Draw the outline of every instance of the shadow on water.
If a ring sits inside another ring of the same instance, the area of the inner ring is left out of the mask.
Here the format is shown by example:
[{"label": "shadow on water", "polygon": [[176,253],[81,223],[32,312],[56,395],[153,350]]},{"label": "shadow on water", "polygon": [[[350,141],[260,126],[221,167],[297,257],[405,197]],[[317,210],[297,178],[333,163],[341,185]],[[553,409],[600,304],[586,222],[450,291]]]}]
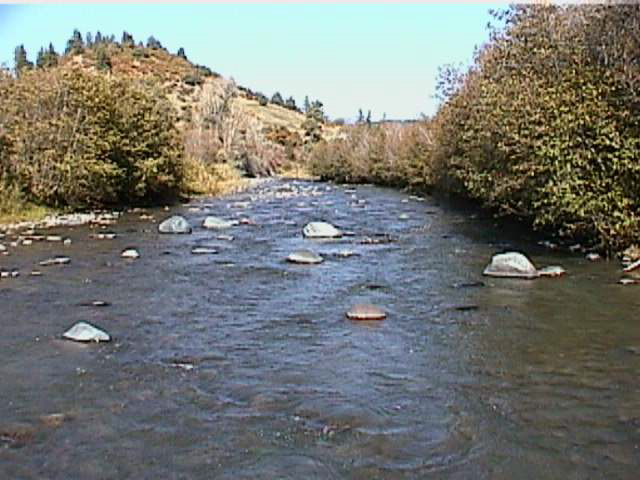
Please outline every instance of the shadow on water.
[{"label": "shadow on water", "polygon": [[[60,231],[74,241],[67,246],[42,243],[11,249],[11,256],[0,257],[1,268],[19,268],[22,276],[0,281],[3,334],[0,338],[0,478],[349,478],[353,479],[466,478],[633,478],[639,462],[640,415],[637,374],[640,363],[640,334],[633,311],[637,302],[634,288],[617,285],[617,265],[542,250],[516,232],[499,231],[490,220],[436,200],[411,198],[400,192],[368,186],[344,187],[315,183],[274,181],[233,197],[197,200],[172,212],[149,210],[156,222],[171,213],[183,213],[196,228],[191,236],[158,236],[155,223],[131,213],[109,229],[122,234],[111,241],[90,239],[90,226]],[[492,255],[506,246],[530,252],[536,265],[562,264],[570,273],[564,278],[523,281],[482,278],[480,273]],[[115,336],[111,344],[80,345],[60,340],[60,333],[79,319],[99,325]],[[302,239],[301,228],[311,220],[327,220],[354,234],[331,242]],[[365,302],[379,304],[390,314],[384,322],[354,323],[343,317],[350,305]],[[218,232],[198,228],[206,214],[254,222]],[[288,253],[309,247],[326,257],[321,265],[303,266],[284,262]],[[38,261],[60,253],[73,259],[69,265],[42,268],[42,277],[28,276]],[[142,257],[134,261],[119,258],[120,250],[135,245]],[[216,255],[191,255],[194,246],[214,247]],[[109,302],[104,308],[90,306],[95,299]]]}]

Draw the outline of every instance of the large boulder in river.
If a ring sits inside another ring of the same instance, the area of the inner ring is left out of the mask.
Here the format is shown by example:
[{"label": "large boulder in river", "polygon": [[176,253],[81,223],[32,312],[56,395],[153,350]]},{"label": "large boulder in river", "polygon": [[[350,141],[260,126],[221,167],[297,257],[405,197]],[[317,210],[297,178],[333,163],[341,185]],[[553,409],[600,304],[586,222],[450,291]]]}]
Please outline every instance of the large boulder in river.
[{"label": "large boulder in river", "polygon": [[78,322],[65,332],[63,334],[64,338],[80,342],[107,342],[111,340],[111,338],[109,334],[101,330],[86,322]]},{"label": "large boulder in river", "polygon": [[342,236],[342,232],[332,225],[328,223],[324,222],[309,222],[303,229],[303,235],[308,238],[337,238]]},{"label": "large boulder in river", "polygon": [[226,220],[218,217],[212,216],[207,216],[203,222],[203,228],[212,229],[222,229],[229,228],[235,226],[239,224],[239,222],[235,220]]},{"label": "large boulder in river", "polygon": [[161,233],[172,234],[189,234],[193,231],[188,221],[183,217],[179,215],[174,216],[170,217],[160,223],[157,230]]},{"label": "large boulder in river", "polygon": [[536,268],[526,256],[517,252],[509,252],[495,255],[494,255],[490,263],[484,270],[483,275],[497,277],[526,278],[526,279],[537,278],[539,274]]}]

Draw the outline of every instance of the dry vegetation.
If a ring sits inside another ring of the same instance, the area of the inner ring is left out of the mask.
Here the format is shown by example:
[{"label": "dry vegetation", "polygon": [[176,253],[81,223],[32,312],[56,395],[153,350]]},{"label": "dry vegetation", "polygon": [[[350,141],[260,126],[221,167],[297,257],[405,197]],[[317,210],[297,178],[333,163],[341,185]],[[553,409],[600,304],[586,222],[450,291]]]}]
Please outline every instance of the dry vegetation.
[{"label": "dry vegetation", "polygon": [[247,176],[271,175],[301,160],[305,143],[305,115],[277,105],[262,106],[250,99],[233,83],[205,67],[192,64],[185,56],[172,55],[160,46],[148,47],[107,39],[89,46],[81,45],[82,39],[70,40],[67,54],[39,63],[37,70],[25,59],[17,77],[6,72],[0,73],[0,216],[4,220],[37,215],[49,207],[78,209],[107,205],[147,203],[192,194],[216,194],[241,188]]}]

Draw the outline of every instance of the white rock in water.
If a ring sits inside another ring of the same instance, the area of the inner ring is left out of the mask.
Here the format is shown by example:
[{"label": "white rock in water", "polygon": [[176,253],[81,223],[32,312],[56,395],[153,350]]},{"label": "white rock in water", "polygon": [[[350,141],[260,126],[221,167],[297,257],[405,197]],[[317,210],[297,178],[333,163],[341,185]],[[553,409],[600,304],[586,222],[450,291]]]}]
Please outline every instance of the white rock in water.
[{"label": "white rock in water", "polygon": [[539,276],[544,277],[556,277],[564,275],[566,271],[563,267],[559,266],[548,266],[538,270],[538,272]]},{"label": "white rock in water", "polygon": [[63,334],[64,338],[80,342],[107,342],[111,340],[110,335],[103,331],[85,322],[78,322],[69,329]]},{"label": "white rock in water", "polygon": [[70,238],[66,238],[65,240],[64,238],[63,244],[66,245],[70,245],[72,244],[72,240]]},{"label": "white rock in water", "polygon": [[318,264],[323,262],[323,257],[310,250],[300,250],[293,252],[287,257],[287,261],[294,263],[303,264]]},{"label": "white rock in water", "polygon": [[63,240],[63,238],[61,236],[57,235],[49,235],[46,237],[46,241],[53,242],[62,242]]},{"label": "white rock in water", "polygon": [[136,249],[132,248],[128,248],[130,249],[126,249],[121,253],[121,257],[126,258],[132,259],[136,259],[140,257],[139,253]]},{"label": "white rock in water", "polygon": [[0,252],[4,252],[8,249],[7,248],[5,245],[1,244],[0,245]]},{"label": "white rock in water", "polygon": [[232,227],[238,225],[239,222],[235,220],[225,220],[221,218],[213,216],[207,216],[203,222],[203,227],[209,229],[223,229]]},{"label": "white rock in water", "polygon": [[353,306],[352,306],[346,314],[347,318],[354,320],[382,320],[386,318],[386,313],[380,308],[374,305],[366,304],[358,304]]},{"label": "white rock in water", "polygon": [[624,272],[631,272],[637,270],[639,267],[640,269],[640,260],[638,260],[630,264],[623,269]]},{"label": "white rock in water", "polygon": [[59,257],[55,257],[41,261],[38,265],[42,266],[61,265],[70,263],[70,259],[69,257],[57,256]]},{"label": "white rock in water", "polygon": [[219,253],[217,249],[209,247],[194,247],[191,251],[192,254],[217,254]]},{"label": "white rock in water", "polygon": [[337,238],[342,236],[342,232],[332,225],[328,223],[324,222],[311,222],[306,225],[303,229],[303,236],[310,238]]},{"label": "white rock in water", "polygon": [[525,278],[529,279],[538,277],[539,273],[529,259],[523,254],[516,252],[505,253],[494,255],[490,264],[484,270],[483,275],[497,277]]},{"label": "white rock in water", "polygon": [[189,234],[193,231],[188,221],[184,217],[177,215],[164,219],[158,226],[158,230],[160,233],[179,234]]}]

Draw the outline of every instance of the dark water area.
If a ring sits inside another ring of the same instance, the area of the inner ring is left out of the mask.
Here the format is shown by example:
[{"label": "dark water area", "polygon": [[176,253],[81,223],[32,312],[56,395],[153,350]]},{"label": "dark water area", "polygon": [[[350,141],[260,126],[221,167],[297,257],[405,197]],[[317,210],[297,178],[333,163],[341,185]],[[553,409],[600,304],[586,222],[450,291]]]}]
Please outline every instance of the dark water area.
[{"label": "dark water area", "polygon": [[[640,462],[640,328],[638,321],[639,287],[617,285],[621,266],[616,262],[589,262],[581,256],[544,250],[525,237],[497,228],[491,221],[428,198],[422,200],[397,191],[368,186],[346,187],[317,183],[271,181],[239,195],[198,200],[170,211],[152,210],[156,222],[173,213],[183,214],[195,228],[192,235],[158,235],[157,224],[131,212],[107,229],[120,235],[112,241],[89,238],[97,229],[87,226],[54,231],[72,239],[72,245],[42,242],[10,249],[11,255],[0,257],[0,269],[20,269],[19,278],[0,279],[0,478],[5,479],[377,479],[637,479]],[[485,278],[480,274],[492,255],[506,249],[525,251],[538,266],[560,264],[569,272],[565,277],[525,280]],[[86,345],[63,340],[60,334],[77,321],[88,321],[113,335],[112,343]],[[354,235],[331,241],[304,240],[301,227],[313,220],[325,220]],[[383,322],[352,322],[344,313],[355,302],[381,305],[389,314]],[[286,263],[286,255],[299,248],[311,248],[325,257],[323,264],[305,266]],[[253,221],[220,232],[199,228],[206,215]],[[39,261],[57,254],[71,257],[69,265],[37,267]],[[136,247],[142,256],[136,261],[119,258],[124,247]],[[194,246],[216,247],[216,255],[192,255]],[[109,303],[103,307],[90,306],[96,299]],[[38,278],[28,275],[34,268],[43,272]]]}]

